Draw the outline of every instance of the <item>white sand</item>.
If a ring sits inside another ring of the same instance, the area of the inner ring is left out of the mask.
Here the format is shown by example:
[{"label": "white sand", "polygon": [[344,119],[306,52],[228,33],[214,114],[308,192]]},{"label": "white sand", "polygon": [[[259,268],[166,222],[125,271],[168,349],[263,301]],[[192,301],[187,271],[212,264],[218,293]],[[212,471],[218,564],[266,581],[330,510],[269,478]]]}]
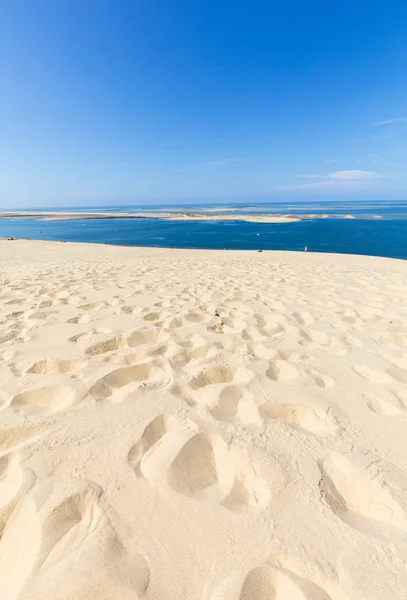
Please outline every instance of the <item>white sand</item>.
[{"label": "white sand", "polygon": [[1,421],[0,436],[0,599],[8,600],[388,600],[403,600],[407,594],[407,262],[374,258],[303,253],[188,251],[22,241],[1,241],[0,384]]}]

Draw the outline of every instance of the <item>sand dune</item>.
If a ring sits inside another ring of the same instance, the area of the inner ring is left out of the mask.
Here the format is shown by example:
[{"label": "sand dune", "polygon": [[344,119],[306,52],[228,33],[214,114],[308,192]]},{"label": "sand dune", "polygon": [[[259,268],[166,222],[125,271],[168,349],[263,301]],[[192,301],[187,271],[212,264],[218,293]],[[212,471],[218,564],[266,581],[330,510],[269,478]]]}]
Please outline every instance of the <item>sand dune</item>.
[{"label": "sand dune", "polygon": [[386,259],[305,253],[192,251],[0,240],[0,597],[9,600],[352,600],[405,599],[407,588],[407,262]]}]

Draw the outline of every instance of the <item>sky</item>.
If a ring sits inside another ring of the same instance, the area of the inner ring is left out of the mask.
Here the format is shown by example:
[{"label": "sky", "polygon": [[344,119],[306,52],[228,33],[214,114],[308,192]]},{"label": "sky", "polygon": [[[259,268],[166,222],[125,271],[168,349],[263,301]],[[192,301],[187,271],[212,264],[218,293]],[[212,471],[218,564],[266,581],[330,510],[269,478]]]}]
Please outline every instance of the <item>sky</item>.
[{"label": "sky", "polygon": [[2,208],[231,201],[407,199],[407,3],[403,0],[262,1],[198,0],[3,0],[0,4],[0,204]]}]

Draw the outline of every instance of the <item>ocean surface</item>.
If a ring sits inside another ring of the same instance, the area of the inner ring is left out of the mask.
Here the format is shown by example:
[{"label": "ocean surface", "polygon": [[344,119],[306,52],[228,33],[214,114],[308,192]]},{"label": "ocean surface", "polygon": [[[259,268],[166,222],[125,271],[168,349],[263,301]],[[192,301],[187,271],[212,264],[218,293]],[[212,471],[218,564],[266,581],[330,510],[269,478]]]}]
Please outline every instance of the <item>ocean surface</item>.
[{"label": "ocean surface", "polygon": [[[249,204],[200,204],[132,206],[60,207],[55,209],[29,208],[25,210],[71,211],[80,212],[199,212],[212,208],[208,215],[222,213],[222,209],[235,208],[236,212],[284,214],[327,214],[328,218],[280,224],[218,221],[179,222],[154,219],[125,219],[47,221],[42,219],[24,218],[0,218],[0,237],[102,243],[120,245],[211,249],[280,250],[303,251],[306,245],[309,251],[381,256],[394,258],[407,259],[407,202],[370,201],[366,202],[346,202],[336,203],[320,202]],[[344,219],[340,216],[352,214],[354,219]]]}]

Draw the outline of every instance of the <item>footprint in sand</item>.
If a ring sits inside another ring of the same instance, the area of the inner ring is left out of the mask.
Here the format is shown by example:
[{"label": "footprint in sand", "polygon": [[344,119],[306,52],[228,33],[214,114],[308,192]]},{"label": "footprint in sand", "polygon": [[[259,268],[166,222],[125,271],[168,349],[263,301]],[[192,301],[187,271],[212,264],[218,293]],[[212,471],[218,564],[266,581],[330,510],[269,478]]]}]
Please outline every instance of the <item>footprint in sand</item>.
[{"label": "footprint in sand", "polygon": [[20,427],[0,429],[0,456],[4,456],[12,451],[25,447],[39,439],[41,430],[34,426],[24,427]]},{"label": "footprint in sand", "polygon": [[54,305],[54,301],[49,300],[47,301],[43,301],[38,304],[38,308],[43,309],[45,308],[49,308]]},{"label": "footprint in sand", "polygon": [[333,387],[336,383],[334,379],[325,373],[320,372],[316,369],[309,369],[305,371],[310,381],[310,383],[322,388],[326,388]]},{"label": "footprint in sand", "polygon": [[24,311],[13,311],[7,315],[7,320],[12,319],[17,319],[24,315]]},{"label": "footprint in sand", "polygon": [[164,327],[171,330],[180,328],[186,325],[185,321],[180,317],[174,317],[164,322]]},{"label": "footprint in sand", "polygon": [[110,363],[114,363],[123,365],[128,366],[134,365],[141,362],[146,358],[143,352],[130,352],[132,353],[121,354],[117,353],[113,353],[108,355],[104,357],[103,362]]},{"label": "footprint in sand", "polygon": [[219,503],[230,510],[237,511],[259,511],[268,504],[270,497],[270,489],[256,467],[249,461],[231,450],[219,435],[200,432],[193,422],[188,428],[175,418],[165,414],[161,414],[151,421],[145,429],[139,441],[131,448],[128,458],[137,475],[143,477],[155,486],[169,485],[177,492],[197,500]]},{"label": "footprint in sand", "polygon": [[367,403],[368,408],[374,412],[380,414],[380,415],[391,416],[407,417],[407,409],[404,403],[397,396],[393,394],[395,398],[389,399],[386,397],[380,396],[371,392],[367,392],[363,394],[363,396]]},{"label": "footprint in sand", "polygon": [[339,338],[330,335],[322,331],[311,329],[304,329],[300,331],[300,338],[299,344],[309,348],[341,356],[346,355],[348,350]]},{"label": "footprint in sand", "polygon": [[92,338],[94,334],[90,333],[81,333],[73,336],[68,339],[69,342],[76,343],[86,341]]},{"label": "footprint in sand", "polygon": [[23,409],[28,414],[52,413],[61,411],[66,409],[84,398],[86,391],[78,386],[77,387],[65,385],[63,386],[52,386],[32,388],[24,391],[14,396],[10,404],[10,408],[16,408]]},{"label": "footprint in sand", "polygon": [[178,366],[183,367],[192,362],[198,360],[205,358],[209,355],[213,355],[217,352],[211,345],[207,344],[203,344],[193,348],[187,348],[175,354],[171,359],[174,364]]},{"label": "footprint in sand", "polygon": [[251,355],[257,358],[269,360],[274,359],[277,355],[277,351],[273,348],[268,347],[261,343],[257,342],[248,342],[245,349],[245,345],[240,342],[236,350],[241,349]]},{"label": "footprint in sand", "polygon": [[407,370],[395,366],[388,369],[387,372],[393,379],[402,383],[407,384]]},{"label": "footprint in sand", "polygon": [[146,321],[158,321],[162,316],[162,314],[158,312],[151,312],[147,314],[142,318]]},{"label": "footprint in sand", "polygon": [[356,373],[361,377],[372,383],[379,384],[389,384],[394,383],[394,380],[407,384],[407,370],[401,368],[396,366],[390,367],[386,371],[369,367],[365,365],[357,365],[353,367]]},{"label": "footprint in sand", "polygon": [[301,345],[310,345],[314,344],[317,346],[330,346],[332,343],[332,337],[325,333],[325,332],[313,329],[303,329],[299,332],[302,339],[300,342]]},{"label": "footprint in sand", "polygon": [[15,326],[15,327],[1,331],[0,334],[0,345],[5,344],[9,342],[16,342],[23,341],[25,337],[29,330],[27,329],[22,329],[21,326]]},{"label": "footprint in sand", "polygon": [[127,338],[127,345],[130,347],[137,347],[143,345],[150,345],[161,342],[166,341],[168,337],[163,330],[157,327],[153,327],[155,328],[137,330],[131,333]]},{"label": "footprint in sand", "polygon": [[379,369],[373,368],[366,365],[354,365],[353,369],[360,377],[372,383],[377,384],[391,384],[393,381],[392,377],[385,372]]},{"label": "footprint in sand", "polygon": [[[157,390],[162,388],[170,383],[170,376],[152,362],[143,362],[145,363],[135,364],[131,366],[115,369],[97,381],[90,390],[90,394],[98,401],[107,399],[112,396],[117,391],[121,390],[125,393],[142,389]],[[122,399],[121,395],[116,399]]]},{"label": "footprint in sand", "polygon": [[86,349],[85,354],[93,356],[110,352],[126,347],[126,340],[121,336],[116,336],[112,338],[91,346]]},{"label": "footprint in sand", "polygon": [[205,405],[214,417],[220,420],[226,420],[249,424],[259,421],[258,411],[252,395],[247,389],[247,385],[253,377],[253,373],[243,367],[237,367],[233,365],[223,364],[219,365],[208,365],[203,368],[189,381],[189,385],[194,391],[194,403]]},{"label": "footprint in sand", "polygon": [[313,315],[309,312],[305,311],[300,311],[302,312],[295,312],[293,313],[293,317],[297,322],[298,324],[303,325],[309,325],[315,323],[315,319]]},{"label": "footprint in sand", "polygon": [[318,436],[324,437],[338,434],[340,430],[338,419],[333,415],[333,411],[331,407],[324,409],[319,407],[306,405],[287,403],[288,404],[275,403],[263,405],[260,409],[260,414],[265,419],[273,419],[282,421],[293,427],[300,429]]},{"label": "footprint in sand", "polygon": [[5,302],[4,304],[7,305],[19,305],[24,304],[28,301],[27,300],[26,298],[17,298]]},{"label": "footprint in sand", "polygon": [[379,336],[377,339],[379,343],[386,346],[405,347],[407,346],[407,335],[400,333],[387,333]]},{"label": "footprint in sand", "polygon": [[270,362],[268,370],[266,372],[267,377],[272,380],[285,383],[289,383],[294,381],[298,378],[300,374],[298,370],[294,365],[287,361],[283,360],[275,360],[277,361]]},{"label": "footprint in sand", "polygon": [[[31,488],[34,483],[35,478],[32,472],[22,467],[20,454],[18,452],[10,454],[4,455],[0,458],[0,538],[11,515],[21,497]],[[6,444],[11,441],[8,437]],[[14,439],[14,442],[18,441]]]},{"label": "footprint in sand", "polygon": [[217,419],[221,421],[227,421],[238,424],[252,424],[260,422],[259,412],[252,395],[245,386],[233,384],[223,388],[216,400],[216,395],[214,398],[215,404],[209,409],[212,415]]},{"label": "footprint in sand", "polygon": [[58,314],[59,314],[58,311],[47,311],[49,312],[43,311],[39,311],[32,314],[28,317],[31,320],[45,320]]},{"label": "footprint in sand", "polygon": [[263,337],[268,337],[273,338],[285,332],[285,328],[276,320],[269,316],[255,315],[255,318],[258,331]]},{"label": "footprint in sand", "polygon": [[27,371],[27,373],[34,374],[66,373],[77,371],[81,369],[87,365],[87,362],[79,360],[49,359],[44,359],[33,364]]},{"label": "footprint in sand", "polygon": [[247,353],[249,344],[243,343],[238,339],[234,338],[221,339],[212,345],[212,347],[218,350],[225,350],[230,353],[235,354],[243,354]]},{"label": "footprint in sand", "polygon": [[407,542],[407,494],[390,486],[377,466],[380,461],[371,457],[366,456],[349,458],[336,452],[331,452],[319,461],[322,477],[320,485],[323,497],[328,505],[336,515],[349,525],[365,534],[387,541],[398,541]]},{"label": "footprint in sand", "polygon": [[89,315],[87,314],[80,314],[68,320],[67,323],[72,324],[84,324],[89,322],[90,320]]},{"label": "footprint in sand", "polygon": [[309,361],[313,359],[313,356],[306,353],[301,353],[294,349],[286,348],[288,349],[280,349],[277,353],[277,357],[282,360],[291,363],[295,363],[303,361]]},{"label": "footprint in sand", "polygon": [[[56,597],[62,600],[93,598],[115,598],[119,587],[121,600],[138,600],[146,595],[150,581],[150,571],[148,563],[141,554],[130,554],[123,546],[108,517],[108,508],[103,500],[102,491],[97,485],[87,481],[61,478],[52,478],[43,482],[28,493],[9,520],[0,542],[0,551],[2,558],[2,568],[0,574],[0,596],[12,600],[16,600],[25,590],[25,585],[29,583],[30,597],[51,600]],[[60,581],[65,581],[62,590]]]},{"label": "footprint in sand", "polygon": [[162,413],[154,418],[146,427],[138,443],[135,444],[131,449],[128,456],[129,464],[135,469],[139,475],[141,475],[140,462],[143,457],[164,435],[173,430],[180,430],[181,424],[179,420],[166,413]]},{"label": "footprint in sand", "polygon": [[208,366],[201,370],[197,376],[190,380],[190,387],[194,390],[198,390],[214,384],[219,384],[230,383],[234,380],[235,370],[231,367],[224,365],[220,366]]},{"label": "footprint in sand", "polygon": [[200,323],[207,320],[208,319],[208,315],[204,313],[196,312],[192,311],[184,315],[185,320],[190,323],[194,324],[196,323]]},{"label": "footprint in sand", "polygon": [[81,310],[89,311],[98,310],[106,306],[106,303],[102,302],[87,302],[89,303],[82,304],[77,307]]},{"label": "footprint in sand", "polygon": [[[120,335],[103,341],[88,347],[85,351],[85,353],[92,356],[114,351],[123,348],[131,347],[130,348],[146,345],[151,345],[165,341],[169,337],[159,328],[152,328],[148,329],[135,330],[127,337]],[[83,336],[87,334],[79,334]],[[72,337],[70,341],[74,341]]]},{"label": "footprint in sand", "polygon": [[121,312],[125,314],[136,314],[141,312],[143,308],[137,305],[126,305],[122,307],[121,308]]}]

